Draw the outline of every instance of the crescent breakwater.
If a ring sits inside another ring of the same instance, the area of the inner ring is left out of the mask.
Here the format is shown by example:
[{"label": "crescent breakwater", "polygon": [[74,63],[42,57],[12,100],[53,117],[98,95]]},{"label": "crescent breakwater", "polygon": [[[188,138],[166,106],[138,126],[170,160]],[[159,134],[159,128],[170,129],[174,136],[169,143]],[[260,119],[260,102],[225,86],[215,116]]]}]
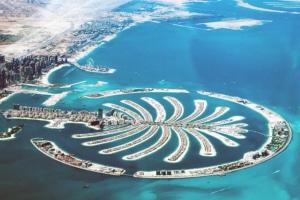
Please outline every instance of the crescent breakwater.
[{"label": "crescent breakwater", "polygon": [[123,95],[130,94],[149,93],[188,93],[190,92],[184,89],[177,89],[153,88],[133,88],[131,89],[122,89],[116,90],[104,91],[99,93],[83,96],[83,98],[89,98],[94,99],[107,97]]},{"label": "crescent breakwater", "polygon": [[68,153],[57,146],[54,142],[40,138],[36,138],[31,140],[31,142],[34,146],[36,148],[45,155],[55,160],[67,165],[84,170],[93,172],[98,173],[111,175],[118,176],[122,175],[125,173],[125,169],[95,163],[78,158]]}]

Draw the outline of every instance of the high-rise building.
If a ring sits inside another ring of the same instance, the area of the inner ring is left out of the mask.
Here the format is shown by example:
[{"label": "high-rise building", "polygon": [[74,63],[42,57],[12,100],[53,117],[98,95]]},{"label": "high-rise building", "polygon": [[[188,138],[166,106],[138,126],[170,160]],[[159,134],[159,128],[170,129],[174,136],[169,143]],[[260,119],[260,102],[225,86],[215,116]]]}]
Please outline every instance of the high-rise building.
[{"label": "high-rise building", "polygon": [[0,64],[6,63],[5,62],[5,56],[0,54]]},{"label": "high-rise building", "polygon": [[3,68],[2,73],[0,70],[0,87],[1,89],[6,87],[6,82],[7,76],[5,71]]},{"label": "high-rise building", "polygon": [[20,110],[20,105],[18,104],[14,104],[13,107],[14,110]]},{"label": "high-rise building", "polygon": [[103,119],[103,109],[99,108],[98,111],[97,116],[98,114],[98,119],[101,119],[99,120]]},{"label": "high-rise building", "polygon": [[104,130],[103,129],[105,125],[104,121],[101,121],[99,125],[100,130]]},{"label": "high-rise building", "polygon": [[112,110],[108,112],[107,111],[106,116],[109,116],[107,117],[112,116],[113,116],[115,112],[115,110]]}]

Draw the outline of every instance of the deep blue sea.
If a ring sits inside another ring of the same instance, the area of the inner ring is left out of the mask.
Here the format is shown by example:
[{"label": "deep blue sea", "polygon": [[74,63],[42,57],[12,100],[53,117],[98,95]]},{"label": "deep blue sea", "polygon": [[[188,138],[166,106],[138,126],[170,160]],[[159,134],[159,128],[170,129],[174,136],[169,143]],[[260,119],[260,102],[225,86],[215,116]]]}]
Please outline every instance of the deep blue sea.
[{"label": "deep blue sea", "polygon": [[[122,154],[107,157],[96,154],[100,147],[87,148],[80,145],[81,141],[76,141],[70,137],[75,133],[88,132],[88,129],[80,125],[67,125],[64,130],[53,130],[42,127],[47,123],[31,121],[9,121],[0,116],[0,131],[17,124],[25,123],[24,131],[14,140],[0,143],[0,200],[13,199],[99,199],[103,200],[126,199],[141,199],[145,200],[166,199],[180,199],[184,200],[197,199],[249,199],[300,200],[300,177],[299,172],[300,160],[299,156],[300,148],[300,37],[300,15],[289,13],[293,11],[300,11],[295,0],[293,6],[284,6],[284,1],[268,1],[248,0],[247,2],[257,8],[281,10],[282,13],[239,7],[234,0],[224,0],[207,3],[188,3],[185,9],[190,12],[211,14],[210,15],[183,19],[178,18],[138,24],[118,34],[116,38],[100,46],[79,61],[82,65],[92,60],[95,64],[116,67],[116,73],[109,75],[88,73],[71,66],[57,71],[50,76],[49,81],[54,84],[69,84],[85,81],[84,83],[68,88],[47,88],[42,90],[57,93],[70,90],[69,95],[54,106],[55,108],[96,110],[104,102],[118,102],[125,97],[116,97],[92,100],[79,98],[84,95],[106,90],[139,87],[184,88],[194,93],[177,97],[187,105],[186,110],[192,111],[192,99],[205,97],[195,95],[196,90],[207,90],[245,98],[263,105],[281,114],[290,124],[293,130],[293,140],[284,152],[265,163],[220,177],[210,177],[175,180],[149,180],[126,177],[114,177],[91,173],[69,167],[52,160],[38,152],[30,143],[30,138],[41,137],[55,141],[62,148],[83,158],[125,167],[135,171],[139,169],[152,169],[158,166],[169,169],[170,165],[160,162],[164,155],[171,152],[172,145],[176,144],[176,139],[172,140],[164,152],[159,152],[144,161],[126,162],[121,160]],[[226,149],[218,148],[225,153],[213,160],[183,160],[183,164],[176,164],[176,168],[203,166],[242,157],[241,152],[260,147],[265,138],[249,135],[249,142],[242,142],[238,149],[226,153]],[[268,21],[261,26],[244,27],[240,30],[224,29],[209,30],[203,23],[220,21],[225,19],[252,19]],[[0,105],[0,110],[6,110],[16,103],[39,107],[49,97],[41,95],[18,94]],[[251,128],[265,131],[262,118],[240,107],[232,107],[231,113],[242,113],[246,116]],[[135,12],[138,7],[147,5],[146,9],[153,9],[153,4],[142,1],[135,1],[121,6],[118,11]],[[231,104],[213,99],[210,103],[210,112],[219,104],[226,106]],[[132,95],[126,99],[132,98],[139,102],[139,98],[146,95]],[[191,151],[197,151],[197,144],[191,143]],[[95,85],[100,81],[105,84]],[[154,95],[156,99],[162,95]],[[89,188],[83,187],[89,184]]]}]

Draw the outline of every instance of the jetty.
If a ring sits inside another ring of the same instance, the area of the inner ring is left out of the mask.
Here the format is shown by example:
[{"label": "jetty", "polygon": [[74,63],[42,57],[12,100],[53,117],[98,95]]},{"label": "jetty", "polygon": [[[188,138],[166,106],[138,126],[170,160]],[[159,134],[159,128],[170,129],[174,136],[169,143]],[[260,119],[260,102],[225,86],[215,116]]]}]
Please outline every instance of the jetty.
[{"label": "jetty", "polygon": [[109,67],[99,66],[85,65],[81,65],[76,62],[72,62],[74,63],[69,63],[71,64],[79,69],[83,71],[94,73],[105,74],[112,74],[116,72],[116,69],[111,68]]}]

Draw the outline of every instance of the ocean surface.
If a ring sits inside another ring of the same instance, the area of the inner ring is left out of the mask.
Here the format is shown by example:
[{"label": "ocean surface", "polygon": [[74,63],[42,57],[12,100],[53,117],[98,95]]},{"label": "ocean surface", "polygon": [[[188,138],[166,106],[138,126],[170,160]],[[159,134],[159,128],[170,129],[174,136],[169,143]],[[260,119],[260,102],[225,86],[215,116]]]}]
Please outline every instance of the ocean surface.
[{"label": "ocean surface", "polygon": [[[53,73],[49,78],[49,82],[56,84],[70,84],[84,82],[69,88],[34,88],[34,89],[57,93],[67,91],[71,92],[54,106],[56,108],[82,110],[94,110],[100,107],[102,103],[119,101],[126,98],[136,100],[145,95],[132,95],[128,97],[114,97],[103,99],[83,99],[81,96],[107,90],[138,87],[171,88],[181,88],[193,91],[191,95],[177,95],[186,106],[186,110],[192,112],[192,100],[196,98],[205,98],[193,93],[198,90],[207,90],[245,98],[268,107],[283,116],[291,125],[293,132],[293,140],[283,153],[262,164],[220,177],[210,177],[174,180],[149,180],[126,177],[115,177],[87,172],[63,165],[44,156],[31,145],[30,138],[43,137],[54,141],[64,149],[85,159],[125,167],[134,171],[139,169],[172,168],[169,164],[162,163],[163,155],[171,152],[171,147],[177,143],[175,139],[170,142],[165,151],[154,154],[145,160],[129,163],[121,160],[122,154],[118,154],[111,157],[97,155],[98,148],[87,148],[80,145],[81,141],[72,140],[71,135],[75,133],[89,132],[89,128],[79,125],[66,125],[65,130],[53,130],[44,128],[45,122],[8,120],[0,116],[0,131],[17,124],[26,124],[23,132],[14,140],[0,143],[0,199],[6,200],[11,199],[99,199],[103,200],[124,199],[141,199],[145,200],[164,199],[249,199],[300,200],[300,160],[299,156],[300,146],[299,140],[300,128],[300,15],[290,13],[300,11],[296,0],[291,6],[282,5],[284,1],[268,1],[249,0],[252,9],[239,6],[235,1],[224,0],[207,3],[187,3],[185,9],[189,12],[210,14],[204,16],[185,18],[177,18],[141,23],[118,34],[116,38],[103,44],[80,60],[79,63],[85,64],[91,61],[98,65],[110,66],[118,70],[113,74],[95,74],[82,71],[72,66],[63,68]],[[240,158],[243,152],[258,148],[264,142],[264,138],[249,132],[249,138],[238,149],[227,152],[216,144],[225,153],[209,161],[194,158],[175,165],[177,168],[203,166]],[[226,102],[211,100],[208,105],[211,112],[218,104],[231,106],[233,114],[241,113],[245,115],[251,128],[265,131],[264,122],[257,114]],[[40,106],[49,97],[41,95],[18,94],[0,105],[0,110],[5,110],[17,103],[30,106]],[[235,30],[229,27],[221,29],[207,27],[204,23],[237,19],[248,19],[263,20],[264,24],[250,26]],[[135,1],[122,6],[117,10],[131,13],[142,7],[151,10],[156,4],[143,1]],[[197,151],[197,144],[192,144],[191,151]],[[163,98],[155,94],[150,97]],[[273,9],[285,12],[272,12]]]}]

